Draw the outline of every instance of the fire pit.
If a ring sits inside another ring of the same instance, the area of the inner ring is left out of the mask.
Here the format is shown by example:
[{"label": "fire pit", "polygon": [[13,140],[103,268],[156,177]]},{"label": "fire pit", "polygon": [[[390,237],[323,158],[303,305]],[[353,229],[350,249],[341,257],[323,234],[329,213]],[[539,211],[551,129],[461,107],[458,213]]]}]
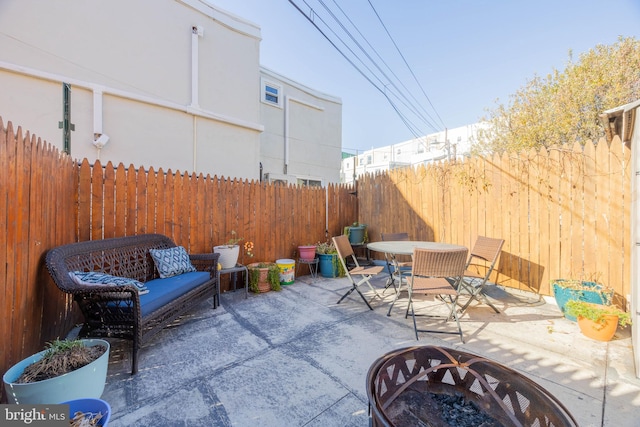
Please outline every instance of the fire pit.
[{"label": "fire pit", "polygon": [[371,426],[378,426],[528,426],[577,426],[575,419],[558,400],[541,386],[514,370],[473,354],[447,348],[431,346],[417,346],[400,349],[386,354],[375,361],[370,368],[367,377],[367,389]]}]

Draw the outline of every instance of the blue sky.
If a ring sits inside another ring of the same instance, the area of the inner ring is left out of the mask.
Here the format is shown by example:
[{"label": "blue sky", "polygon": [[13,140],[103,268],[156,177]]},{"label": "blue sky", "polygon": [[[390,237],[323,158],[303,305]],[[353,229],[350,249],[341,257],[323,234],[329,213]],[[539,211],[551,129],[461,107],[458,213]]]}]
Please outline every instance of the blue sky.
[{"label": "blue sky", "polygon": [[[571,50],[574,61],[583,53],[599,44],[613,45],[620,35],[640,38],[640,0],[542,0],[530,1],[508,0],[470,0],[448,1],[405,0],[291,0],[307,14],[313,8],[319,26],[337,43],[341,43],[333,30],[354,49],[358,49],[323,6],[336,15],[390,79],[386,80],[362,52],[357,52],[372,72],[360,65],[361,69],[379,88],[369,83],[288,0],[208,0],[221,8],[261,26],[261,64],[292,79],[322,92],[341,97],[343,104],[343,150],[353,152],[399,143],[420,135],[475,123],[499,101],[506,104],[510,96],[536,75],[545,76],[554,69],[564,70]],[[404,95],[405,102],[424,112],[422,121],[397,102],[410,124],[402,121],[381,92],[395,85]],[[341,46],[352,61],[358,62],[345,47]],[[383,28],[371,4],[384,24]]]}]

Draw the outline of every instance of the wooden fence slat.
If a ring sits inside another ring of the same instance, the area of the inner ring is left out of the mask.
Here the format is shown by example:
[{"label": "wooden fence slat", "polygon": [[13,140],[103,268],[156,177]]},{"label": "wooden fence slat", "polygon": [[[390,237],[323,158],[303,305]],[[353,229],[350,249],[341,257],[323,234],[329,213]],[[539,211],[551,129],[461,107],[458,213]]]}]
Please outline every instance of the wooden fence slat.
[{"label": "wooden fence slat", "polygon": [[115,170],[113,164],[109,161],[105,166],[104,170],[103,211],[104,209],[103,230],[103,236],[106,238],[111,238],[119,236],[116,231],[116,222],[115,191]]},{"label": "wooden fence slat", "polygon": [[104,188],[105,184],[103,178],[103,169],[100,161],[96,160],[91,170],[91,213],[90,211],[91,221],[86,225],[90,225],[90,230],[91,240],[98,240],[103,238],[104,222],[103,220],[104,214],[103,208],[105,200],[104,195]]},{"label": "wooden fence slat", "polygon": [[584,228],[583,243],[584,247],[583,262],[583,271],[590,271],[596,264],[598,256],[597,210],[596,202],[598,176],[597,169],[595,146],[590,140],[585,145],[583,151],[583,158],[585,182],[583,187],[584,207]]},{"label": "wooden fence slat", "polygon": [[127,173],[123,164],[119,163],[116,170],[115,177],[115,192],[114,196],[115,200],[115,234],[117,238],[126,235],[128,213],[127,206]]}]

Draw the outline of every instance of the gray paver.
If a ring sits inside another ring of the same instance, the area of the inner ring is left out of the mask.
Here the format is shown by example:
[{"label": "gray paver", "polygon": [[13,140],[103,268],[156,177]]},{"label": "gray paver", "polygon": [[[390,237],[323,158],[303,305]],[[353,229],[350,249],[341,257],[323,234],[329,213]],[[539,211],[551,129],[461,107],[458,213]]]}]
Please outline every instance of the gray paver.
[{"label": "gray paver", "polygon": [[[130,376],[129,343],[114,340],[106,388],[102,397],[112,405],[111,426],[323,426],[368,426],[367,371],[375,359],[392,350],[415,345],[441,345],[474,353],[495,360],[528,376],[555,395],[570,411],[581,426],[635,426],[640,416],[640,381],[635,376],[629,330],[619,330],[613,342],[601,343],[582,337],[575,323],[565,320],[556,306],[534,295],[512,292],[496,287],[490,291],[502,313],[496,314],[489,307],[472,304],[461,320],[466,344],[461,344],[457,336],[420,334],[420,340],[415,342],[411,318],[404,319],[405,304],[400,300],[388,318],[385,314],[392,299],[391,291],[371,300],[374,311],[369,311],[356,293],[339,304],[335,303],[349,287],[348,280],[320,278],[314,284],[305,276],[281,291],[245,297],[243,291],[223,293],[220,307],[213,311],[210,301],[162,332],[140,351],[140,369],[138,375]],[[381,294],[385,279],[372,281]],[[455,329],[455,323],[449,322],[438,327]]]}]

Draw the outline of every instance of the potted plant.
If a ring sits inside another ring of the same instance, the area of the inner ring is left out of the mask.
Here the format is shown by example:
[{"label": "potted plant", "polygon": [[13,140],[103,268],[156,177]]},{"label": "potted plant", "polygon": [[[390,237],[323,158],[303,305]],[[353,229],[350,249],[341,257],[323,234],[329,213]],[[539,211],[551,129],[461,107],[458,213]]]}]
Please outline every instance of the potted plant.
[{"label": "potted plant", "polygon": [[316,245],[310,244],[306,245],[304,245],[298,246],[298,255],[300,259],[307,260],[312,260],[315,258],[316,250]]},{"label": "potted plant", "polygon": [[326,242],[318,242],[316,245],[316,253],[318,253],[320,273],[323,277],[328,277],[328,278],[344,276],[345,273],[341,264],[338,258],[338,253],[332,241],[328,241]]},{"label": "potted plant", "polygon": [[56,404],[66,401],[82,398],[100,398],[103,392],[106,380],[108,365],[110,344],[105,340],[99,339],[79,339],[75,340],[56,340],[48,344],[48,348],[19,362],[8,370],[3,377],[4,384],[9,403],[26,404]]},{"label": "potted plant", "polygon": [[362,224],[356,221],[352,225],[345,227],[344,234],[347,234],[349,237],[349,242],[353,245],[361,245],[367,242],[367,224]]},{"label": "potted plant", "polygon": [[252,263],[247,265],[249,272],[249,287],[252,292],[259,293],[269,292],[270,290],[279,291],[281,290],[280,279],[280,269],[276,263],[270,263],[260,262],[258,263]]},{"label": "potted plant", "polygon": [[237,263],[239,255],[239,247],[238,243],[244,238],[238,237],[237,238],[237,234],[235,230],[231,230],[231,237],[224,245],[214,246],[213,251],[215,253],[220,253],[219,262],[222,269],[231,268],[235,267]]},{"label": "potted plant", "polygon": [[565,307],[567,313],[576,317],[581,331],[584,335],[590,338],[601,341],[608,341],[612,339],[616,331],[618,326],[625,327],[632,322],[630,314],[613,305],[606,305],[590,303],[585,301],[577,300],[569,300]]},{"label": "potted plant", "polygon": [[111,406],[105,400],[93,398],[84,398],[80,399],[76,399],[64,402],[62,404],[69,404],[69,421],[71,427],[90,427],[94,426],[101,427],[107,427],[111,414]]},{"label": "potted plant", "polygon": [[604,285],[594,280],[568,279],[556,279],[551,282],[554,295],[557,304],[566,319],[576,322],[576,317],[566,313],[566,303],[570,300],[579,300],[602,305],[610,305],[612,301],[614,293],[613,289]]}]

